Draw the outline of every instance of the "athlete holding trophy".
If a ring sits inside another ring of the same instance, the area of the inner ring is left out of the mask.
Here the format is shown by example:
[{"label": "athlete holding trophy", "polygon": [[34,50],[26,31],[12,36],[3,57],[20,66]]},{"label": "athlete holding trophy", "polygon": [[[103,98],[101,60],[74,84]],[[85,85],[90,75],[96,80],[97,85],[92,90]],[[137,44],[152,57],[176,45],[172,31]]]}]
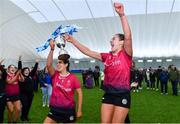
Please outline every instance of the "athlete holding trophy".
[{"label": "athlete holding trophy", "polygon": [[[50,101],[50,111],[48,115],[44,121],[44,123],[72,123],[76,121],[76,119],[81,117],[82,115],[82,92],[80,82],[77,77],[73,74],[69,72],[69,68],[70,64],[69,60],[70,56],[64,48],[65,46],[65,40],[62,39],[63,35],[58,34],[54,42],[53,38],[49,41],[50,49],[46,64],[48,71],[52,79],[52,93]],[[53,61],[53,56],[55,45],[55,41],[56,43],[57,47],[61,49],[60,50],[58,58],[56,70],[52,65]],[[76,111],[76,106],[74,98],[74,91],[78,92],[77,93],[78,99],[77,106],[78,106]],[[57,32],[61,32],[58,29]],[[72,34],[69,32],[68,30],[68,34]]]}]

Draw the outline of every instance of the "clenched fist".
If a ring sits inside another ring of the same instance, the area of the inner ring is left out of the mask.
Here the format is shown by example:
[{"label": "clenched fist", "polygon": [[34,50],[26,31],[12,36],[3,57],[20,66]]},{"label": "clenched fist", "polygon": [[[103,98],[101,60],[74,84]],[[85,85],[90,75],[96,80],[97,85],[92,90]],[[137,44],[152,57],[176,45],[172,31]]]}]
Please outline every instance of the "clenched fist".
[{"label": "clenched fist", "polygon": [[124,14],[124,7],[122,3],[114,3],[114,6],[117,13],[121,16],[125,15]]}]

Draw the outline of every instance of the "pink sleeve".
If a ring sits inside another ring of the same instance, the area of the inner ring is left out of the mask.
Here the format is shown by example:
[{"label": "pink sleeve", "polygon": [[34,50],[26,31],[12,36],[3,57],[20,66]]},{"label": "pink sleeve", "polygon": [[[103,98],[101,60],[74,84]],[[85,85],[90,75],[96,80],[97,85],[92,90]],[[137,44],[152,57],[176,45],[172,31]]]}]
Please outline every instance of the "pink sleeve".
[{"label": "pink sleeve", "polygon": [[12,79],[12,75],[11,77],[8,73],[7,78],[8,80]]},{"label": "pink sleeve", "polygon": [[102,62],[105,62],[106,59],[109,54],[107,53],[99,53],[101,54]]},{"label": "pink sleeve", "polygon": [[76,89],[81,88],[80,82],[78,78],[74,75],[73,74],[74,78],[74,88]]}]

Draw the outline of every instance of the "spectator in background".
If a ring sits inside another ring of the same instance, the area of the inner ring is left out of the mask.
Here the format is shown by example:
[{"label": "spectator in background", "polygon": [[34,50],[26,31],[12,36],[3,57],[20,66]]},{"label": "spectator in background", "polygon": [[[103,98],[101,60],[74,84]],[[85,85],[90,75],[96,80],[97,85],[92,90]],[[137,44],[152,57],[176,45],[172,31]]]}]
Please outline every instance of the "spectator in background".
[{"label": "spectator in background", "polygon": [[90,67],[87,71],[87,75],[91,76],[92,78],[93,76],[93,72],[91,68]]},{"label": "spectator in background", "polygon": [[88,88],[93,88],[94,84],[93,77],[93,72],[91,68],[90,67],[87,71],[86,80],[85,87]]},{"label": "spectator in background", "polygon": [[170,68],[169,75],[169,80],[171,81],[172,87],[173,95],[177,96],[178,95],[177,88],[178,83],[179,79],[179,73],[177,69],[173,64]]},{"label": "spectator in background", "polygon": [[159,77],[161,85],[161,94],[168,94],[167,90],[168,88],[168,84],[167,86],[168,82],[168,77],[169,79],[168,71],[163,67],[160,73]]},{"label": "spectator in background", "polygon": [[156,83],[156,91],[160,90],[159,89],[160,76],[161,70],[162,72],[161,66],[158,66],[158,68],[156,72],[156,80],[157,78]]},{"label": "spectator in background", "polygon": [[96,88],[97,87],[99,87],[99,80],[100,74],[100,70],[99,66],[95,66],[95,71],[94,69],[93,75]]},{"label": "spectator in background", "polygon": [[135,80],[135,62],[133,61],[131,66],[130,73],[130,83],[133,83]]},{"label": "spectator in background", "polygon": [[83,84],[84,88],[86,83],[87,71],[86,70],[82,70],[82,74]]},{"label": "spectator in background", "polygon": [[29,67],[24,67],[22,70],[22,72],[21,81],[19,81],[20,93],[20,97],[22,105],[21,120],[24,121],[29,121],[28,115],[31,107],[34,95],[34,89],[33,91],[34,85],[34,80],[33,78],[36,73],[38,65],[39,59],[36,59],[35,65],[33,69],[30,71]]},{"label": "spectator in background", "polygon": [[44,70],[44,74],[42,80],[40,77],[41,86],[43,97],[43,105],[41,106],[45,107],[47,104],[47,107],[49,107],[50,99],[52,92],[52,82],[51,77],[48,73],[47,67],[45,67]]},{"label": "spectator in background", "polygon": [[139,76],[138,78],[139,74],[139,73],[135,66],[135,62],[133,61],[131,66],[130,75],[130,79],[131,87],[133,90],[133,92],[139,92],[138,88],[138,84],[139,80],[138,82]]},{"label": "spectator in background", "polygon": [[4,113],[6,102],[5,91],[6,79],[7,75],[6,70],[4,65],[2,65],[2,64],[4,60],[0,60],[0,123],[3,123],[4,117]]},{"label": "spectator in background", "polygon": [[44,74],[44,70],[39,68],[39,66],[37,70],[37,75],[38,81],[40,85],[40,88],[42,87],[41,84],[44,83],[40,81],[43,81]]},{"label": "spectator in background", "polygon": [[149,89],[151,84],[150,79],[150,71],[151,70],[147,69],[146,68],[145,79],[147,85],[147,89]]},{"label": "spectator in background", "polygon": [[102,71],[100,71],[100,74],[101,84],[100,88],[103,89],[104,77],[104,72]]},{"label": "spectator in background", "polygon": [[139,87],[140,91],[142,88],[143,76],[143,69],[142,68],[138,70],[139,72],[138,80],[139,82]]},{"label": "spectator in background", "polygon": [[150,88],[153,90],[155,90],[155,86],[156,76],[155,71],[156,70],[152,69],[150,71],[150,81],[151,83]]},{"label": "spectator in background", "polygon": [[[33,80],[33,90],[36,92],[38,92],[38,84],[39,80],[38,79],[37,71],[36,71],[32,78]],[[33,67],[30,69],[33,70],[35,68]]]}]

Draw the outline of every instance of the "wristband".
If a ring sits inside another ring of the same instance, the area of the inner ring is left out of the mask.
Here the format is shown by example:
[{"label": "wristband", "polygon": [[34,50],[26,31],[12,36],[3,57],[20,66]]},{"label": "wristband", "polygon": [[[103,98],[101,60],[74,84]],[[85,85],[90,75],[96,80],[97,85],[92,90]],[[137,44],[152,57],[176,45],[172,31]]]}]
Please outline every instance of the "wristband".
[{"label": "wristband", "polygon": [[125,16],[125,14],[123,13],[118,15],[121,17]]}]

